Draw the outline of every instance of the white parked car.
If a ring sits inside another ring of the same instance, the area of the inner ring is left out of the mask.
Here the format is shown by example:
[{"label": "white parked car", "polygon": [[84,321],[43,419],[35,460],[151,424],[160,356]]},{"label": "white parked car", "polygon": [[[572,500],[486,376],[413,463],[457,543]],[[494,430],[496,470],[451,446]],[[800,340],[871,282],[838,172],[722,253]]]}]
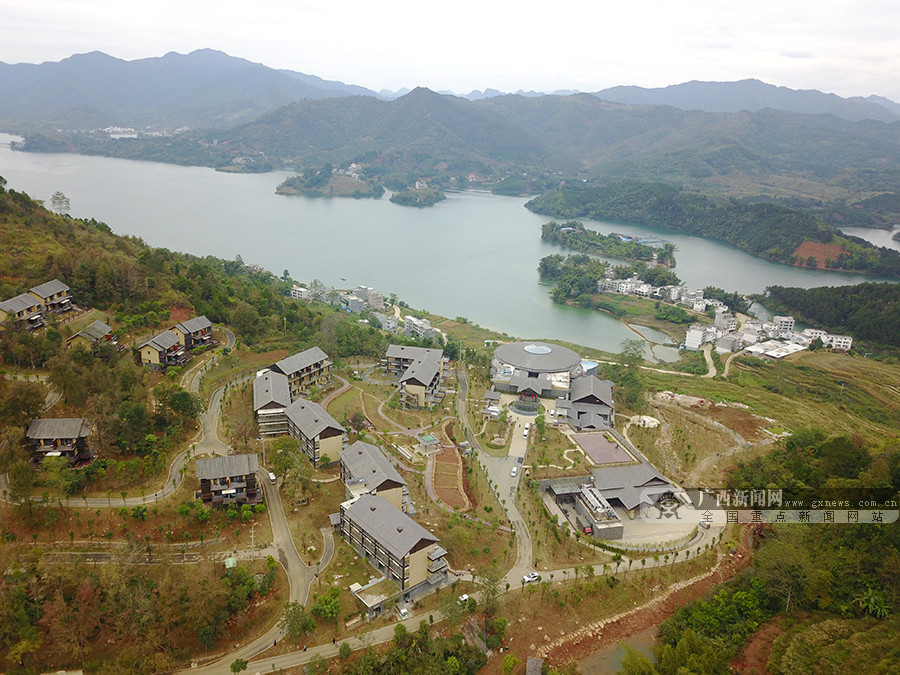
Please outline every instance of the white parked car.
[{"label": "white parked car", "polygon": [[514,466],[511,471],[511,477],[516,477],[517,475],[518,470],[518,466]]},{"label": "white parked car", "polygon": [[539,575],[535,572],[530,572],[523,577],[523,582],[528,583],[535,582],[539,580]]}]

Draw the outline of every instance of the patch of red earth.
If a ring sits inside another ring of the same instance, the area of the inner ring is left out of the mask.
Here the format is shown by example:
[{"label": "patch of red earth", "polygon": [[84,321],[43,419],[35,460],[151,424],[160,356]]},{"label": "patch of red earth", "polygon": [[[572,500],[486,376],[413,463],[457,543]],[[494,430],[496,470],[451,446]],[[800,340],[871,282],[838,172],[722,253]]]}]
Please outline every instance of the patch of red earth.
[{"label": "patch of red earth", "polygon": [[196,315],[191,308],[177,305],[170,308],[170,321],[174,324],[176,324],[192,318]]},{"label": "patch of red earth", "polygon": [[825,264],[828,259],[836,261],[841,253],[848,253],[843,246],[831,244],[826,244],[810,241],[804,241],[798,247],[793,254],[798,259],[794,266],[807,267],[807,259],[812,255],[816,260],[816,269],[825,269]]},{"label": "patch of red earth", "polygon": [[[750,640],[731,663],[732,672],[745,673],[767,673],[767,666],[773,646],[775,640],[786,632],[783,627],[785,616],[779,616],[765,624],[751,636]],[[805,617],[809,615],[804,613],[795,615]]]},{"label": "patch of red earth", "polygon": [[[676,611],[697,599],[706,597],[720,584],[735,576],[751,565],[751,556],[747,540],[748,528],[742,538],[743,542],[738,550],[742,557],[734,557],[725,562],[710,576],[670,596],[660,604],[644,609],[640,608],[615,623],[604,627],[601,635],[590,639],[582,639],[564,644],[554,649],[547,660],[551,666],[557,667],[576,664],[603,647],[615,644],[658,625]],[[735,672],[755,672],[739,670]]]},{"label": "patch of red earth", "polygon": [[[467,504],[466,497],[458,479],[461,461],[455,448],[443,448],[434,458],[434,489],[439,498],[447,505],[454,508],[465,508]],[[454,481],[451,487],[444,484],[439,485],[436,479],[439,473],[443,479],[440,483],[445,483],[447,477],[452,476]]]}]

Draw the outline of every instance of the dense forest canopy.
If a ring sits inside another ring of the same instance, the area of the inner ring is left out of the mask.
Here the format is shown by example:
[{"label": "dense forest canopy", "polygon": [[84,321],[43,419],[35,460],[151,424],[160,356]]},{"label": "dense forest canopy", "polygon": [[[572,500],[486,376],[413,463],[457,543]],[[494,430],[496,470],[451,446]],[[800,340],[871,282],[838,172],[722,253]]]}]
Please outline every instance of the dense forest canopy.
[{"label": "dense forest canopy", "polygon": [[859,340],[894,347],[900,346],[900,284],[882,283],[865,283],[853,286],[833,287],[822,287],[807,289],[792,287],[772,286],[767,288],[766,296],[762,299],[766,306],[774,311],[792,314],[798,320],[834,333],[848,334]]},{"label": "dense forest canopy", "polygon": [[860,239],[842,236],[836,229],[813,215],[773,203],[753,203],[730,198],[710,196],[660,183],[629,181],[598,185],[581,183],[566,184],[528,202],[525,207],[536,213],[561,218],[586,218],[618,222],[629,222],[658,227],[665,227],[726,242],[755,255],[791,264],[797,263],[797,249],[805,241],[834,245],[843,249],[842,253],[822,262],[824,267],[900,278],[900,252],[892,249],[878,248]]}]

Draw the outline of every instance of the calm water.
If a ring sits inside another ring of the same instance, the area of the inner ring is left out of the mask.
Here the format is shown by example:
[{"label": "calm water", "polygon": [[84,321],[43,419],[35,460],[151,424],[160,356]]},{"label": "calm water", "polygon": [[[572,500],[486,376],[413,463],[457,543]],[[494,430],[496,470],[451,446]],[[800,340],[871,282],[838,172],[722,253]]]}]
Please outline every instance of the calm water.
[{"label": "calm water", "polygon": [[[190,253],[231,259],[239,254],[246,263],[257,263],[279,275],[286,268],[296,280],[308,281],[317,278],[340,289],[366,283],[418,307],[450,317],[464,316],[483,326],[519,337],[560,339],[615,352],[624,340],[635,337],[623,324],[600,313],[553,305],[546,287],[539,284],[536,269],[541,257],[564,250],[541,241],[539,228],[549,219],[522,208],[526,200],[471,191],[452,193],[437,206],[423,210],[401,207],[383,200],[317,199],[274,195],[283,174],[225,174],[210,169],[67,154],[12,153],[7,142],[14,137],[0,134],[0,173],[8,182],[8,187],[47,201],[56,190],[69,196],[72,216],[96,218],[109,224],[116,233],[137,235],[152,245]],[[865,277],[782,266],[756,259],[732,247],[667,230],[587,221],[588,225],[602,232],[623,231],[663,238],[677,244],[678,275],[691,287],[715,286],[747,293],[775,284],[807,287],[859,283]]]}]

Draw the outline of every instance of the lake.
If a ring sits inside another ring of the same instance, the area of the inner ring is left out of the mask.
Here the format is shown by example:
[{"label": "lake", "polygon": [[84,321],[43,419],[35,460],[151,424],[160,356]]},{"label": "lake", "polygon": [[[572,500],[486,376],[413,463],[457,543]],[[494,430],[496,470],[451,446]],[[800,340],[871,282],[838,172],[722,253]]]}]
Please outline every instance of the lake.
[{"label": "lake", "polygon": [[[541,241],[541,225],[550,219],[524,209],[525,198],[497,196],[480,190],[449,193],[447,200],[423,210],[391,204],[388,200],[321,199],[275,195],[275,189],[287,173],[231,174],[204,168],[68,154],[13,153],[8,143],[16,137],[0,133],[0,173],[8,182],[8,187],[48,202],[53,192],[62,191],[70,199],[72,216],[104,220],[116,233],[139,236],[149,244],[183,252],[232,259],[238,254],[247,263],[257,263],[279,276],[286,268],[294,279],[307,282],[317,278],[340,289],[369,284],[385,294],[395,293],[412,306],[450,317],[463,316],[480,325],[517,337],[560,339],[616,353],[624,340],[636,337],[623,323],[601,313],[553,304],[536,271],[540,257],[566,250]],[[755,258],[730,246],[664,229],[585,220],[585,225],[604,233],[619,231],[665,239],[677,245],[677,274],[691,287],[715,286],[744,293],[761,292],[768,285],[813,286],[851,284],[870,279],[864,276],[788,267]]]}]

